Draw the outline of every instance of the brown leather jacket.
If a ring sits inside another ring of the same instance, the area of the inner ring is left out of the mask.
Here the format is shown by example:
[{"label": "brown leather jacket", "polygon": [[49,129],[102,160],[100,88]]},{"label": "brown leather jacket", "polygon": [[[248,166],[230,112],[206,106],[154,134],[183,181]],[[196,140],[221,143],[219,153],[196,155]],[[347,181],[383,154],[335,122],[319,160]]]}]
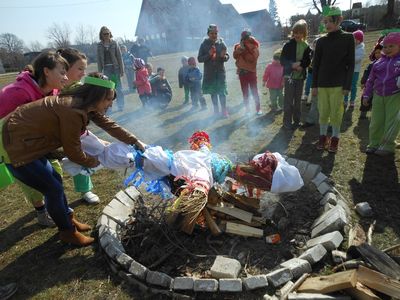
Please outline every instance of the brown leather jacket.
[{"label": "brown leather jacket", "polygon": [[65,97],[51,96],[19,107],[5,118],[3,127],[2,136],[4,147],[8,154],[12,165],[16,167],[21,166],[43,157],[48,153],[57,149],[62,146],[66,155],[71,161],[86,167],[96,167],[99,163],[97,158],[88,155],[83,152],[81,148],[80,136],[85,130],[90,120],[103,129],[112,136],[121,141],[128,144],[136,144],[137,138],[111,120],[107,117],[99,113],[87,113],[86,111],[72,107],[72,97]]}]

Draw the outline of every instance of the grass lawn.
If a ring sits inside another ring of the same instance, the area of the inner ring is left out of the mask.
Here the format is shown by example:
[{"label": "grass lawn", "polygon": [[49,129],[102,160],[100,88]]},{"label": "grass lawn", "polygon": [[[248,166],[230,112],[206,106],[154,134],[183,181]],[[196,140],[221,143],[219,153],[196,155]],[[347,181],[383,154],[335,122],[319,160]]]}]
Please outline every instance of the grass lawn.
[{"label": "grass lawn", "polygon": [[[400,212],[398,208],[400,191],[398,179],[399,161],[397,152],[395,158],[387,159],[366,156],[363,152],[368,142],[368,120],[358,120],[359,110],[346,111],[343,125],[339,151],[336,155],[317,151],[314,145],[318,137],[318,127],[311,128],[306,131],[297,130],[291,133],[281,130],[283,116],[270,114],[268,106],[269,102],[264,88],[259,86],[264,116],[247,118],[242,104],[242,97],[233,59],[226,64],[229,95],[227,99],[231,118],[215,120],[212,116],[211,101],[207,95],[208,112],[189,113],[190,105],[183,106],[183,90],[178,88],[177,75],[181,55],[195,55],[198,53],[181,53],[161,56],[150,59],[155,69],[159,66],[163,66],[174,90],[173,100],[168,108],[163,111],[148,111],[144,113],[140,108],[138,94],[131,94],[125,97],[126,106],[124,111],[111,115],[117,122],[137,135],[146,143],[159,145],[174,150],[187,148],[187,139],[195,130],[202,129],[207,131],[211,136],[214,151],[227,155],[233,160],[242,160],[266,150],[275,151],[297,158],[321,165],[325,174],[329,176],[344,196],[351,203],[369,201],[375,212],[374,219],[362,219],[361,224],[366,228],[376,218],[377,224],[373,238],[373,244],[380,248],[400,243]],[[56,229],[44,229],[36,224],[35,215],[30,204],[25,202],[18,186],[13,185],[0,192],[0,285],[13,281],[18,283],[19,289],[15,298],[55,299],[143,299],[139,292],[112,276],[104,260],[98,250],[98,246],[79,249],[63,245],[58,241]],[[93,191],[101,197],[101,204],[94,206],[85,205],[79,198],[79,194],[73,191],[72,181],[69,176],[65,176],[65,186],[68,199],[80,220],[87,221],[94,227],[103,208],[122,187],[123,174],[102,170],[92,177],[95,187]],[[268,44],[262,46],[258,67],[259,84],[266,64],[270,60],[275,49],[282,46],[278,44]],[[369,32],[365,36],[366,54],[363,70],[368,63],[368,55],[380,32]],[[94,131],[106,139],[112,140],[94,127]],[[4,85],[7,80],[0,76],[0,85]],[[92,64],[88,70],[96,69]]]}]

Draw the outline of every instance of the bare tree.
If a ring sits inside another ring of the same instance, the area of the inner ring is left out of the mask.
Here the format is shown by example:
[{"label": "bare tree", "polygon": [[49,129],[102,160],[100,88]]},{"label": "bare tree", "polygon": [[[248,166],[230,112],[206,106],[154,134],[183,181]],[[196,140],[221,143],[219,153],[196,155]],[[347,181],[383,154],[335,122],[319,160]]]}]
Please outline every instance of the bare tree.
[{"label": "bare tree", "polygon": [[29,51],[36,52],[40,52],[43,48],[44,50],[44,46],[38,41],[34,41],[30,43],[29,48],[28,46]]},{"label": "bare tree", "polygon": [[0,48],[4,48],[7,53],[23,53],[24,45],[23,41],[20,39],[15,35],[11,33],[4,33],[0,35]]},{"label": "bare tree", "polygon": [[55,23],[54,23],[48,28],[47,33],[47,37],[52,45],[53,47],[58,48],[68,47],[71,43],[70,42],[71,31],[68,25],[65,23],[62,25]]},{"label": "bare tree", "polygon": [[78,24],[75,30],[75,43],[78,45],[82,45],[89,44],[89,36],[87,29],[83,24]]},{"label": "bare tree", "polygon": [[97,30],[93,25],[89,25],[86,27],[87,31],[88,37],[90,44],[92,44],[96,43],[99,39],[99,30]]}]

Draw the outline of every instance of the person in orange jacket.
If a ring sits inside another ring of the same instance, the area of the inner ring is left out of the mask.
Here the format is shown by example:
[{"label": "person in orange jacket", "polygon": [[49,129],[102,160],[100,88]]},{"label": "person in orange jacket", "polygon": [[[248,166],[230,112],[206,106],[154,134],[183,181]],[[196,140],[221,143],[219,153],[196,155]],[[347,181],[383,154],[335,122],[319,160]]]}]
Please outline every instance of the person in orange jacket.
[{"label": "person in orange jacket", "polygon": [[257,85],[257,75],[256,71],[257,63],[259,55],[259,42],[252,36],[250,31],[246,30],[241,33],[241,38],[240,43],[235,44],[234,49],[233,56],[236,61],[237,71],[239,78],[243,95],[244,103],[246,108],[246,112],[249,113],[250,112],[249,103],[249,89],[255,102],[257,116],[262,114],[259,97]]}]

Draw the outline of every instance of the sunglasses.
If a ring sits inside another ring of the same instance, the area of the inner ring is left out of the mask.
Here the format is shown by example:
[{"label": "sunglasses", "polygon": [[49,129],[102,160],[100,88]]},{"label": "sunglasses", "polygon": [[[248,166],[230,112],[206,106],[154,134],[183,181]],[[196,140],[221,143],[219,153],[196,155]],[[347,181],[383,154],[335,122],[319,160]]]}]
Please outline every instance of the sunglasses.
[{"label": "sunglasses", "polygon": [[105,36],[111,35],[109,34],[111,33],[107,32],[102,34]]}]

